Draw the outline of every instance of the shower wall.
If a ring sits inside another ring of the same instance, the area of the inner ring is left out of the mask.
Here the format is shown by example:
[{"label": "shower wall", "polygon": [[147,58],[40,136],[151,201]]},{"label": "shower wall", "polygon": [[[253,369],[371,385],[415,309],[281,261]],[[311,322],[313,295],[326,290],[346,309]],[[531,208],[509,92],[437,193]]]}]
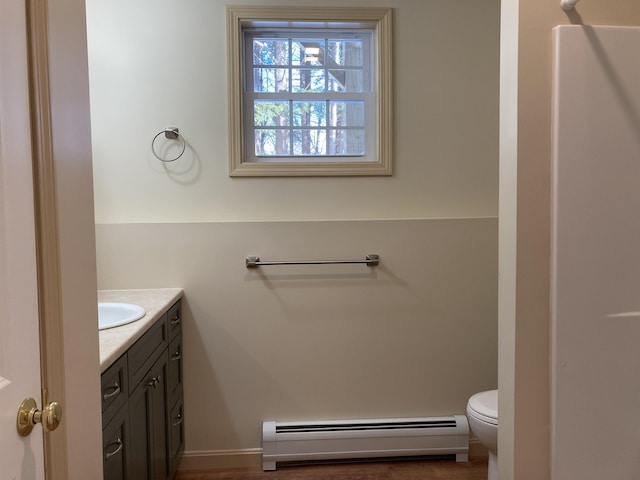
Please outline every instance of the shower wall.
[{"label": "shower wall", "polygon": [[640,399],[640,354],[638,348],[640,337],[640,58],[640,27],[561,26],[554,30],[554,142],[552,304],[552,478],[565,479],[640,478],[640,416],[636,414]]}]

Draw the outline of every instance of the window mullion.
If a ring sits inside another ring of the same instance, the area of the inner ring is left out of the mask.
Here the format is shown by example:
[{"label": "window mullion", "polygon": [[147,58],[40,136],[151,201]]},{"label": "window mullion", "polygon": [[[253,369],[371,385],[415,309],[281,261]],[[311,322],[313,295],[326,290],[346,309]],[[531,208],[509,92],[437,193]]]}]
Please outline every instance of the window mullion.
[{"label": "window mullion", "polygon": [[289,113],[289,149],[290,155],[293,155],[294,147],[294,143],[293,126],[294,128],[293,119],[293,100],[290,100]]},{"label": "window mullion", "polygon": [[[327,142],[331,142],[332,137],[330,132],[335,132],[331,125],[333,122],[333,116],[330,107],[330,101],[327,99],[325,102],[325,108],[327,113],[326,124],[326,128]],[[327,154],[331,155],[335,154],[335,149],[333,143],[328,143]]]},{"label": "window mullion", "polygon": [[369,93],[338,93],[334,92],[320,93],[285,93],[255,92],[247,92],[245,97],[249,100],[285,100],[294,99],[297,101],[322,101],[326,100],[337,101],[369,101],[373,99],[373,96]]},{"label": "window mullion", "polygon": [[329,76],[329,71],[327,67],[328,49],[328,42],[327,38],[324,38],[324,39],[325,60],[323,65],[324,69],[324,92],[328,92],[329,90],[328,80]]}]

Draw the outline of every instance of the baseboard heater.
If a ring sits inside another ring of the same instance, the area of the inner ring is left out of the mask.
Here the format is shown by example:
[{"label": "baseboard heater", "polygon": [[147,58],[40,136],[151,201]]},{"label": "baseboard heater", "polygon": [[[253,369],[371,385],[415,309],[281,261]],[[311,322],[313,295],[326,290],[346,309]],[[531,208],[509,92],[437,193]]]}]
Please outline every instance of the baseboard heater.
[{"label": "baseboard heater", "polygon": [[277,462],[336,461],[416,456],[455,455],[458,462],[467,461],[469,448],[469,428],[467,419],[463,414],[443,417],[325,421],[301,422],[283,422],[269,421],[263,422],[263,470],[275,470]]}]

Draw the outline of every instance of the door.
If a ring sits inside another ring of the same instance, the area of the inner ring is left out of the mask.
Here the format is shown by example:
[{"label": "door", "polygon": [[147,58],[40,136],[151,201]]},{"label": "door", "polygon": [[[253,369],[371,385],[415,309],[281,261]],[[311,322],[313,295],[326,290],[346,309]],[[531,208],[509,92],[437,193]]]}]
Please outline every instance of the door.
[{"label": "door", "polygon": [[40,405],[40,359],[34,213],[32,161],[30,126],[25,10],[24,3],[13,0],[0,0],[0,123],[0,466],[0,479],[21,480],[44,479],[43,438],[41,429],[38,425],[31,435],[24,437],[19,436],[16,429],[17,409],[24,398],[33,397]]}]

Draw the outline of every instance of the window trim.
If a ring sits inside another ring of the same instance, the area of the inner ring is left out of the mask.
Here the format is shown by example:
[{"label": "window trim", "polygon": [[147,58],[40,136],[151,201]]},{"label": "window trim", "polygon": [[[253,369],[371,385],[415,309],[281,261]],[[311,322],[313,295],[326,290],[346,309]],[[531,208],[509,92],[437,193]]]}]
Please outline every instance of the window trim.
[{"label": "window trim", "polygon": [[[391,40],[392,8],[283,7],[227,6],[228,78],[229,162],[230,176],[349,176],[392,175],[392,87]],[[317,161],[308,162],[292,161],[244,161],[244,121],[245,109],[243,92],[245,64],[244,43],[244,29],[251,26],[290,27],[314,27],[325,29],[330,28],[330,22],[348,22],[373,28],[372,52],[374,62],[372,84],[375,101],[374,144],[374,160],[358,162],[350,161]]]}]

